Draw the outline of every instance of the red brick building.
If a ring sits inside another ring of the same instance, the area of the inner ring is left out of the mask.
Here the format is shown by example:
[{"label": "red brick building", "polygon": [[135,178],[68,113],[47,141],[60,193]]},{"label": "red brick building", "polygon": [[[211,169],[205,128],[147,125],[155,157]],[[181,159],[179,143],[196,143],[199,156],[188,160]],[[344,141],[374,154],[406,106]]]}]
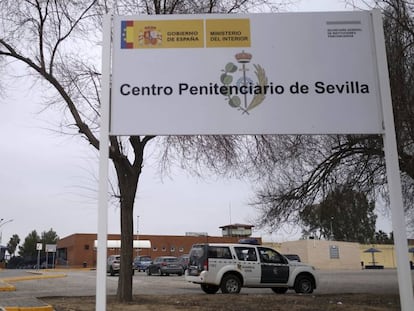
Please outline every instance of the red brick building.
[{"label": "red brick building", "polygon": [[[234,243],[239,242],[240,236],[221,236],[195,235],[176,236],[162,235],[147,235],[139,234],[139,240],[147,240],[151,242],[151,247],[147,249],[134,249],[134,254],[145,255],[149,255],[153,259],[159,256],[169,255],[178,257],[184,254],[188,254],[193,244],[200,243]],[[57,244],[57,266],[80,267],[84,266],[91,267],[96,267],[96,262],[97,252],[94,244],[97,239],[97,234],[84,234],[78,233],[66,237],[59,240]],[[120,234],[108,234],[108,241],[113,240],[120,240]],[[117,254],[121,251],[117,248],[108,248],[108,255]],[[260,243],[262,238],[256,238]],[[134,236],[135,241],[138,238]]]}]

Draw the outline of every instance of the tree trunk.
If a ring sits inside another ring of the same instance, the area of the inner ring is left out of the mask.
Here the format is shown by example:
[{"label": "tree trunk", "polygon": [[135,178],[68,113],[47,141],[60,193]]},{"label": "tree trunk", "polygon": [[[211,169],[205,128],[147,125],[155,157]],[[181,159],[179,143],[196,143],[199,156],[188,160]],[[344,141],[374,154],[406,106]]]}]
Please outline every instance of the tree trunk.
[{"label": "tree trunk", "polygon": [[[127,302],[132,301],[132,284],[133,270],[132,266],[133,260],[133,218],[134,202],[136,194],[138,182],[141,171],[141,165],[131,166],[127,159],[123,158],[119,160],[114,160],[115,167],[117,172],[120,195],[121,246],[120,253],[120,272],[118,281],[117,296],[117,300],[120,302]],[[142,164],[142,154],[138,154],[139,159],[138,162]]]},{"label": "tree trunk", "polygon": [[129,194],[129,198],[126,200],[121,200],[121,207],[120,211],[121,215],[120,220],[121,218],[121,262],[120,269],[121,269],[118,281],[117,296],[119,302],[127,302],[132,301],[132,275],[133,243],[133,200],[135,196],[135,192]]}]

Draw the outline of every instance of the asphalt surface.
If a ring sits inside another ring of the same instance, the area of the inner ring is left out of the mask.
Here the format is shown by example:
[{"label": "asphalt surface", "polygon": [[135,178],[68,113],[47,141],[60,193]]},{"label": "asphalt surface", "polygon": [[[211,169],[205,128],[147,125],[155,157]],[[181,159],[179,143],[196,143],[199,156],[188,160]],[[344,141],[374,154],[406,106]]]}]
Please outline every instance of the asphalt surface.
[{"label": "asphalt surface", "polygon": [[46,304],[31,294],[25,294],[21,295],[14,284],[17,282],[41,280],[45,281],[50,279],[66,277],[66,274],[57,272],[57,271],[51,273],[47,272],[34,270],[30,271],[16,270],[0,270],[0,310],[5,311],[11,310],[28,311],[53,311],[53,306]]},{"label": "asphalt surface", "polygon": [[[42,304],[41,298],[53,296],[95,296],[96,270],[61,270],[57,271],[43,270],[41,274],[19,270],[0,270],[0,307],[12,302],[26,304]],[[397,270],[393,269],[384,269],[386,270],[318,271],[320,287],[313,294],[360,293],[387,294],[398,294]],[[146,294],[150,295],[199,294],[203,294],[199,285],[189,283],[185,281],[183,276],[148,276],[143,272],[136,272],[133,278],[133,295]],[[115,295],[119,276],[107,276],[107,295]],[[243,288],[241,293],[260,294],[274,294],[270,289],[253,289]],[[1,290],[6,285],[14,286],[16,290]],[[40,310],[24,306],[21,310]],[[41,310],[54,310],[45,308]]]}]

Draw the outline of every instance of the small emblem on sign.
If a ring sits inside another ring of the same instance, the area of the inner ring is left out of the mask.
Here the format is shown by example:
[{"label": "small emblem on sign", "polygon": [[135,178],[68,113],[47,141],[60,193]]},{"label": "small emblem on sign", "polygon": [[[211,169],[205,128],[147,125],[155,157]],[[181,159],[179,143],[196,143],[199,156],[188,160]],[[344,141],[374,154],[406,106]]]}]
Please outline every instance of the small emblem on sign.
[{"label": "small emblem on sign", "polygon": [[138,37],[139,44],[143,46],[154,46],[161,45],[162,41],[162,35],[160,31],[158,31],[156,26],[146,26],[143,31],[140,31]]},{"label": "small emblem on sign", "polygon": [[[244,114],[249,114],[249,112],[261,104],[264,100],[266,96],[264,90],[268,82],[268,80],[264,69],[259,65],[253,64],[255,76],[255,80],[251,78],[248,74],[250,70],[248,65],[252,58],[252,54],[243,51],[234,55],[238,65],[232,62],[227,63],[220,76],[220,80],[223,85],[227,87],[227,92],[225,95],[227,101],[230,106],[239,110]],[[232,86],[236,89],[236,94],[234,94]],[[236,74],[240,74],[240,77],[232,76]],[[248,95],[253,95],[253,98],[248,98]]]}]

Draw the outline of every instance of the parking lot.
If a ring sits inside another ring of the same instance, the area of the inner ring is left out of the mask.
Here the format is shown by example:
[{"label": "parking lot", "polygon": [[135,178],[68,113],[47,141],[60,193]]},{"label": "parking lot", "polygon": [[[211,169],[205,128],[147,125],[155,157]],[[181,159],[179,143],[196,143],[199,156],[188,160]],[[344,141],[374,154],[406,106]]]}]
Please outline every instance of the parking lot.
[{"label": "parking lot", "polygon": [[[318,271],[320,287],[313,294],[361,293],[386,294],[398,294],[398,286],[397,273],[395,269],[387,269],[383,270],[322,271]],[[20,297],[29,296],[34,297],[57,296],[91,296],[95,295],[96,270],[79,270],[55,271],[49,270],[48,274],[52,275],[58,273],[67,275],[64,277],[45,279],[37,279],[14,282],[13,284],[17,290],[13,292],[0,292],[0,298],[10,296]],[[186,282],[183,276],[148,276],[143,272],[136,272],[133,278],[133,289],[134,295],[144,294],[147,295],[166,295],[203,293],[198,285]],[[117,288],[118,276],[107,276],[107,293],[111,295],[115,294]],[[22,276],[30,273],[20,270],[4,270],[0,272],[0,278]],[[241,293],[273,294],[270,289],[251,289],[243,288]]]}]

